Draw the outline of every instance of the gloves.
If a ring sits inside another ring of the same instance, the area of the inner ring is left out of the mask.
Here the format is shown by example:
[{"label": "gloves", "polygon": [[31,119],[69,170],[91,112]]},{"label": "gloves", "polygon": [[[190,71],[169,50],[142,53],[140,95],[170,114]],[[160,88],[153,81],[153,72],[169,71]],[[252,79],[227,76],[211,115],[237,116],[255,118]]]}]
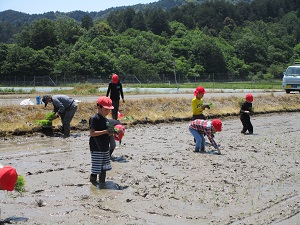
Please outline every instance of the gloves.
[{"label": "gloves", "polygon": [[115,132],[114,127],[108,127],[107,131],[109,134],[110,135],[114,134]]},{"label": "gloves", "polygon": [[210,109],[210,105],[205,105],[205,108]]}]

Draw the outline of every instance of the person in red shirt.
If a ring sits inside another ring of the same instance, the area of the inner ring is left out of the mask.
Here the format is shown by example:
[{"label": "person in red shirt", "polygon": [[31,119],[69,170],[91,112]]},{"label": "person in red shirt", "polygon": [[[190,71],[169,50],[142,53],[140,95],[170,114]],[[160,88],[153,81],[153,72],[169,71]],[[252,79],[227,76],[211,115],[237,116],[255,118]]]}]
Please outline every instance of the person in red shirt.
[{"label": "person in red shirt", "polygon": [[194,137],[196,141],[195,150],[195,152],[205,152],[205,139],[204,135],[206,135],[214,148],[216,149],[218,154],[221,154],[220,149],[216,142],[215,143],[213,133],[222,131],[222,124],[221,120],[217,119],[211,120],[213,121],[207,120],[197,119],[192,121],[189,125],[189,130]]}]

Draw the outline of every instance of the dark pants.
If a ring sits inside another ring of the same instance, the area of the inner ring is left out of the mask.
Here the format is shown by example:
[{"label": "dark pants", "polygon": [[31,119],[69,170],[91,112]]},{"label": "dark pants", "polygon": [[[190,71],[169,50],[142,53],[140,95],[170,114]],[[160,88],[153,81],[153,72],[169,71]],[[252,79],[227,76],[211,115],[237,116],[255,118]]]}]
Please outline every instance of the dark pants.
[{"label": "dark pants", "polygon": [[110,137],[109,143],[110,142],[109,147],[110,153],[110,155],[111,157],[114,150],[116,147],[116,142],[112,134]]},{"label": "dark pants", "polygon": [[70,131],[71,129],[70,124],[74,116],[76,111],[77,111],[77,103],[74,102],[61,116],[62,127],[62,131],[65,136],[70,136]]},{"label": "dark pants", "polygon": [[253,134],[253,128],[252,124],[250,120],[250,116],[240,116],[240,119],[242,123],[243,127],[242,131],[240,132],[244,133],[248,130],[250,134]]},{"label": "dark pants", "polygon": [[206,117],[202,114],[198,115],[194,115],[192,116],[192,120],[201,119],[206,120]]},{"label": "dark pants", "polygon": [[116,120],[118,119],[119,104],[119,100],[112,100],[112,104],[114,108],[113,110],[112,108],[112,118]]}]

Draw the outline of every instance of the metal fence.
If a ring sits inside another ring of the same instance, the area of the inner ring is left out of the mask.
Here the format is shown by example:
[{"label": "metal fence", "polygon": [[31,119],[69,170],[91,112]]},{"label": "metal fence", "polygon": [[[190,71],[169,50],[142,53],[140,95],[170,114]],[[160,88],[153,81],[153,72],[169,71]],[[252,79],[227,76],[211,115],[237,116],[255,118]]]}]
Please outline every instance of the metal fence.
[{"label": "metal fence", "polygon": [[[110,82],[110,76],[102,77],[90,77],[85,75],[72,77],[52,76],[19,76],[7,77],[0,74],[0,86],[27,86],[31,87],[42,86],[68,86],[76,84],[106,84]],[[178,74],[176,78],[173,74],[164,75],[154,78],[150,75],[144,75],[140,78],[139,76],[133,75],[129,75],[119,74],[120,81],[124,84],[149,84],[153,83],[170,84],[196,83],[207,82],[257,82],[254,79],[248,78],[239,79],[235,77],[230,77],[226,74],[201,74],[200,77],[198,76],[186,78],[182,78]]]}]

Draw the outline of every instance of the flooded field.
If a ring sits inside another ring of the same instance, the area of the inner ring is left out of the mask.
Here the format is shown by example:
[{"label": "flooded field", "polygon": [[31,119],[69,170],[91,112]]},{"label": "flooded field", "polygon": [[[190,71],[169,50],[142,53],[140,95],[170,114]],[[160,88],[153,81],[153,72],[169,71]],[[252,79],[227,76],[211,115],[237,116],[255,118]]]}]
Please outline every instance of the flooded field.
[{"label": "flooded field", "polygon": [[289,225],[300,224],[300,174],[299,170],[300,154],[300,121],[299,113],[287,113],[253,116],[254,135],[240,135],[241,123],[238,118],[223,120],[223,131],[215,136],[216,142],[222,146],[222,155],[215,155],[208,144],[206,154],[193,153],[194,145],[193,139],[187,128],[188,123],[176,123],[138,126],[127,129],[122,144],[115,150],[112,165],[113,169],[107,173],[107,181],[105,186],[93,185],[89,182],[90,166],[90,156],[88,142],[88,132],[73,132],[70,138],[64,139],[58,134],[52,137],[42,135],[1,138],[0,147],[2,164],[14,166],[20,175],[24,175],[26,182],[26,192],[22,195],[2,191],[0,195],[2,220],[19,221],[19,224],[142,224],[170,225],[209,224],[213,225],[236,224],[266,224]]}]

